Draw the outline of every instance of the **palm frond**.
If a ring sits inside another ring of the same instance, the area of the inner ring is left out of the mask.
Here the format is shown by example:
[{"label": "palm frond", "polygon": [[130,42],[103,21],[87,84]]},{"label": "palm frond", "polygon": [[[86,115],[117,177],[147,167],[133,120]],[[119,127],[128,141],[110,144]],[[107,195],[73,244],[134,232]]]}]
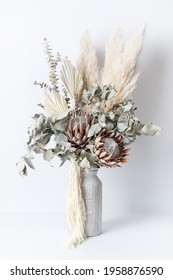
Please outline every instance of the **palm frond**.
[{"label": "palm frond", "polygon": [[74,101],[79,100],[77,99],[81,97],[80,96],[83,86],[83,82],[80,74],[78,70],[74,67],[70,61],[66,58],[63,63],[62,65],[61,74],[61,79],[63,83],[65,89],[71,100]]},{"label": "palm frond", "polygon": [[52,92],[46,89],[45,88],[44,95],[44,105],[45,109],[49,115],[60,114],[65,112],[68,111],[67,103],[66,102],[63,96],[62,96],[58,93],[55,91]]}]

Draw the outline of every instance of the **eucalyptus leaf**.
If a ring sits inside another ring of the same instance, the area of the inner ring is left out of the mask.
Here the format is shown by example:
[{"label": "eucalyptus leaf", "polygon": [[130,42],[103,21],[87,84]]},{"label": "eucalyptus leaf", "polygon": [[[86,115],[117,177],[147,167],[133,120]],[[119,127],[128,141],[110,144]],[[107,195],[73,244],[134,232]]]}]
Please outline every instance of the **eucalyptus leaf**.
[{"label": "eucalyptus leaf", "polygon": [[100,107],[99,109],[98,105],[94,105],[92,109],[92,114],[93,116],[97,116],[100,112]]},{"label": "eucalyptus leaf", "polygon": [[55,142],[58,144],[67,148],[69,147],[70,149],[71,145],[68,141],[67,136],[61,133],[55,136]]},{"label": "eucalyptus leaf", "polygon": [[100,108],[103,109],[105,108],[106,104],[106,100],[102,100],[100,103]]},{"label": "eucalyptus leaf", "polygon": [[106,129],[107,131],[111,131],[114,127],[113,123],[112,122],[108,122],[106,125]]},{"label": "eucalyptus leaf", "polygon": [[41,114],[35,121],[35,126],[36,128],[40,128],[42,125],[43,127],[43,125],[45,122],[45,117]]},{"label": "eucalyptus leaf", "polygon": [[60,120],[59,120],[53,125],[52,123],[53,128],[56,130],[61,131],[65,131],[67,126],[67,122],[68,118],[66,118],[68,117],[64,118]]},{"label": "eucalyptus leaf", "polygon": [[99,123],[95,123],[97,124],[93,124],[90,128],[88,133],[88,137],[91,137],[99,133],[102,127],[101,126]]},{"label": "eucalyptus leaf", "polygon": [[150,136],[159,135],[161,131],[161,128],[160,127],[156,125],[151,123],[152,124],[145,124],[142,129],[142,133],[147,136]]},{"label": "eucalyptus leaf", "polygon": [[32,139],[33,139],[31,135],[30,134],[29,139],[27,143],[27,145],[30,145],[32,141]]},{"label": "eucalyptus leaf", "polygon": [[25,176],[27,175],[27,168],[23,157],[21,160],[20,158],[20,160],[16,165],[18,169],[19,174],[22,176],[26,175]]},{"label": "eucalyptus leaf", "polygon": [[105,123],[106,119],[105,115],[106,114],[102,113],[100,115],[99,113],[98,120],[100,122],[101,122]]},{"label": "eucalyptus leaf", "polygon": [[91,93],[85,90],[84,89],[82,96],[82,103],[83,101],[86,105],[89,101],[91,96]]},{"label": "eucalyptus leaf", "polygon": [[33,144],[32,149],[32,151],[36,153],[36,154],[40,154],[41,152],[40,148],[38,146],[34,146]]},{"label": "eucalyptus leaf", "polygon": [[120,133],[124,132],[128,127],[128,126],[126,122],[120,122],[117,124],[117,128]]},{"label": "eucalyptus leaf", "polygon": [[35,120],[39,119],[40,115],[41,114],[35,114],[33,117],[34,121]]},{"label": "eucalyptus leaf", "polygon": [[67,157],[62,155],[61,158],[61,162],[60,167],[68,160],[69,160]]},{"label": "eucalyptus leaf", "polygon": [[112,121],[115,117],[115,116],[113,112],[109,112],[109,117]]},{"label": "eucalyptus leaf", "polygon": [[90,164],[87,158],[85,157],[80,163],[81,168],[85,169],[89,169],[90,168]]},{"label": "eucalyptus leaf", "polygon": [[103,127],[107,126],[106,125],[105,121],[106,123],[106,118],[104,113],[100,113],[102,114],[99,114],[98,118],[99,124]]},{"label": "eucalyptus leaf", "polygon": [[24,159],[26,163],[30,168],[35,169],[35,168],[30,158],[25,157]]},{"label": "eucalyptus leaf", "polygon": [[88,144],[87,146],[86,144],[86,149],[90,150],[92,153],[94,146],[90,144]]},{"label": "eucalyptus leaf", "polygon": [[50,162],[54,156],[54,154],[51,149],[48,149],[44,154],[43,156],[44,160],[49,161]]},{"label": "eucalyptus leaf", "polygon": [[44,135],[38,139],[40,143],[43,143],[41,144],[45,145],[49,142],[52,135],[53,134],[46,134]]},{"label": "eucalyptus leaf", "polygon": [[116,97],[116,91],[113,87],[107,97],[108,101],[109,100],[113,98]]},{"label": "eucalyptus leaf", "polygon": [[131,110],[133,106],[133,104],[129,101],[124,107],[124,112],[127,112]]},{"label": "eucalyptus leaf", "polygon": [[90,152],[86,152],[85,155],[90,164],[91,167],[95,167],[96,166],[95,161],[96,163],[96,155]]},{"label": "eucalyptus leaf", "polygon": [[101,99],[104,100],[108,99],[107,98],[107,96],[108,90],[109,90],[107,86],[103,86]]}]

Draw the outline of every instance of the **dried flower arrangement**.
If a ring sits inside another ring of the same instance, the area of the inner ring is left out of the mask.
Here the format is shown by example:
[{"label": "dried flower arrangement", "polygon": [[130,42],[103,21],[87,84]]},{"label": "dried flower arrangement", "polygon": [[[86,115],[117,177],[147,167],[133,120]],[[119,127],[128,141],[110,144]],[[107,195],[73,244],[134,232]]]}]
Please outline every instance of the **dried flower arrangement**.
[{"label": "dried flower arrangement", "polygon": [[[49,67],[49,73],[50,85],[43,82],[35,82],[35,84],[40,86],[43,90],[44,94],[44,104],[41,106],[45,112],[33,115],[34,123],[28,128],[29,140],[27,143],[29,153],[20,160],[17,164],[20,175],[26,175],[28,166],[34,169],[32,161],[33,158],[32,153],[42,153],[44,159],[50,162],[53,158],[58,156],[61,160],[61,165],[67,160],[71,161],[70,181],[67,198],[67,208],[69,223],[72,229],[74,235],[70,243],[74,247],[85,240],[85,207],[82,199],[81,188],[81,169],[86,169],[103,167],[115,167],[127,162],[129,150],[129,144],[135,141],[138,136],[142,135],[158,135],[160,131],[159,127],[153,124],[144,124],[140,122],[135,114],[136,109],[130,96],[136,85],[139,75],[137,68],[145,32],[145,28],[133,38],[130,43],[124,46],[122,31],[119,29],[112,37],[106,47],[104,67],[99,74],[97,63],[96,51],[92,46],[90,36],[87,32],[81,40],[80,51],[76,67],[70,62],[68,58],[62,59],[58,53],[55,57],[49,44],[45,38],[44,43],[44,47]],[[55,145],[51,148],[47,148],[47,145],[53,137]],[[60,67],[58,74],[57,67]]]}]

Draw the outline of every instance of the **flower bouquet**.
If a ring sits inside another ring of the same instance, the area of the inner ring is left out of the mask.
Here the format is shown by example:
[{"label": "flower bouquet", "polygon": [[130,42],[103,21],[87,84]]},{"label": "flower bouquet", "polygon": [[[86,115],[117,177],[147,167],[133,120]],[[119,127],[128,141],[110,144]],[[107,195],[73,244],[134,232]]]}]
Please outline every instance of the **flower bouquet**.
[{"label": "flower bouquet", "polygon": [[21,175],[26,175],[28,167],[33,168],[33,153],[42,154],[44,159],[49,162],[55,157],[59,157],[61,161],[61,166],[67,160],[71,161],[70,180],[67,198],[67,211],[69,222],[73,232],[73,236],[70,242],[71,246],[75,246],[84,241],[86,237],[85,230],[85,206],[82,195],[81,188],[81,170],[90,170],[91,168],[110,167],[118,167],[128,161],[129,147],[136,139],[139,135],[158,135],[160,131],[159,127],[153,124],[144,124],[140,122],[135,114],[136,110],[131,94],[135,87],[139,76],[137,69],[139,57],[141,52],[145,29],[138,33],[129,43],[124,46],[122,31],[119,29],[112,37],[106,46],[104,67],[100,72],[98,71],[96,52],[91,43],[90,35],[86,33],[81,40],[79,56],[75,67],[68,58],[62,58],[59,54],[53,55],[52,50],[46,39],[44,39],[44,49],[47,56],[47,60],[49,67],[49,77],[50,83],[40,82],[35,81],[35,85],[40,86],[43,91],[43,104],[39,104],[43,111],[34,115],[32,124],[28,130],[29,139],[27,143],[28,149],[28,154],[22,157],[17,164],[19,171]]}]

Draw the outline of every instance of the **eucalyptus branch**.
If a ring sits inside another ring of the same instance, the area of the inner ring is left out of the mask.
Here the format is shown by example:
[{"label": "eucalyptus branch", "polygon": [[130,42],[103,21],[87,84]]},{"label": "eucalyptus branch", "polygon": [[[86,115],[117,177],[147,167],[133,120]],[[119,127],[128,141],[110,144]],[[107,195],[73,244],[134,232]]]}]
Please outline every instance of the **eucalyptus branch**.
[{"label": "eucalyptus branch", "polygon": [[49,79],[55,90],[56,89],[58,92],[58,82],[59,78],[57,72],[57,68],[58,62],[62,61],[61,60],[60,55],[58,52],[55,58],[52,52],[52,48],[51,48],[49,43],[45,37],[44,42],[44,51],[47,57],[47,61],[49,66]]}]

